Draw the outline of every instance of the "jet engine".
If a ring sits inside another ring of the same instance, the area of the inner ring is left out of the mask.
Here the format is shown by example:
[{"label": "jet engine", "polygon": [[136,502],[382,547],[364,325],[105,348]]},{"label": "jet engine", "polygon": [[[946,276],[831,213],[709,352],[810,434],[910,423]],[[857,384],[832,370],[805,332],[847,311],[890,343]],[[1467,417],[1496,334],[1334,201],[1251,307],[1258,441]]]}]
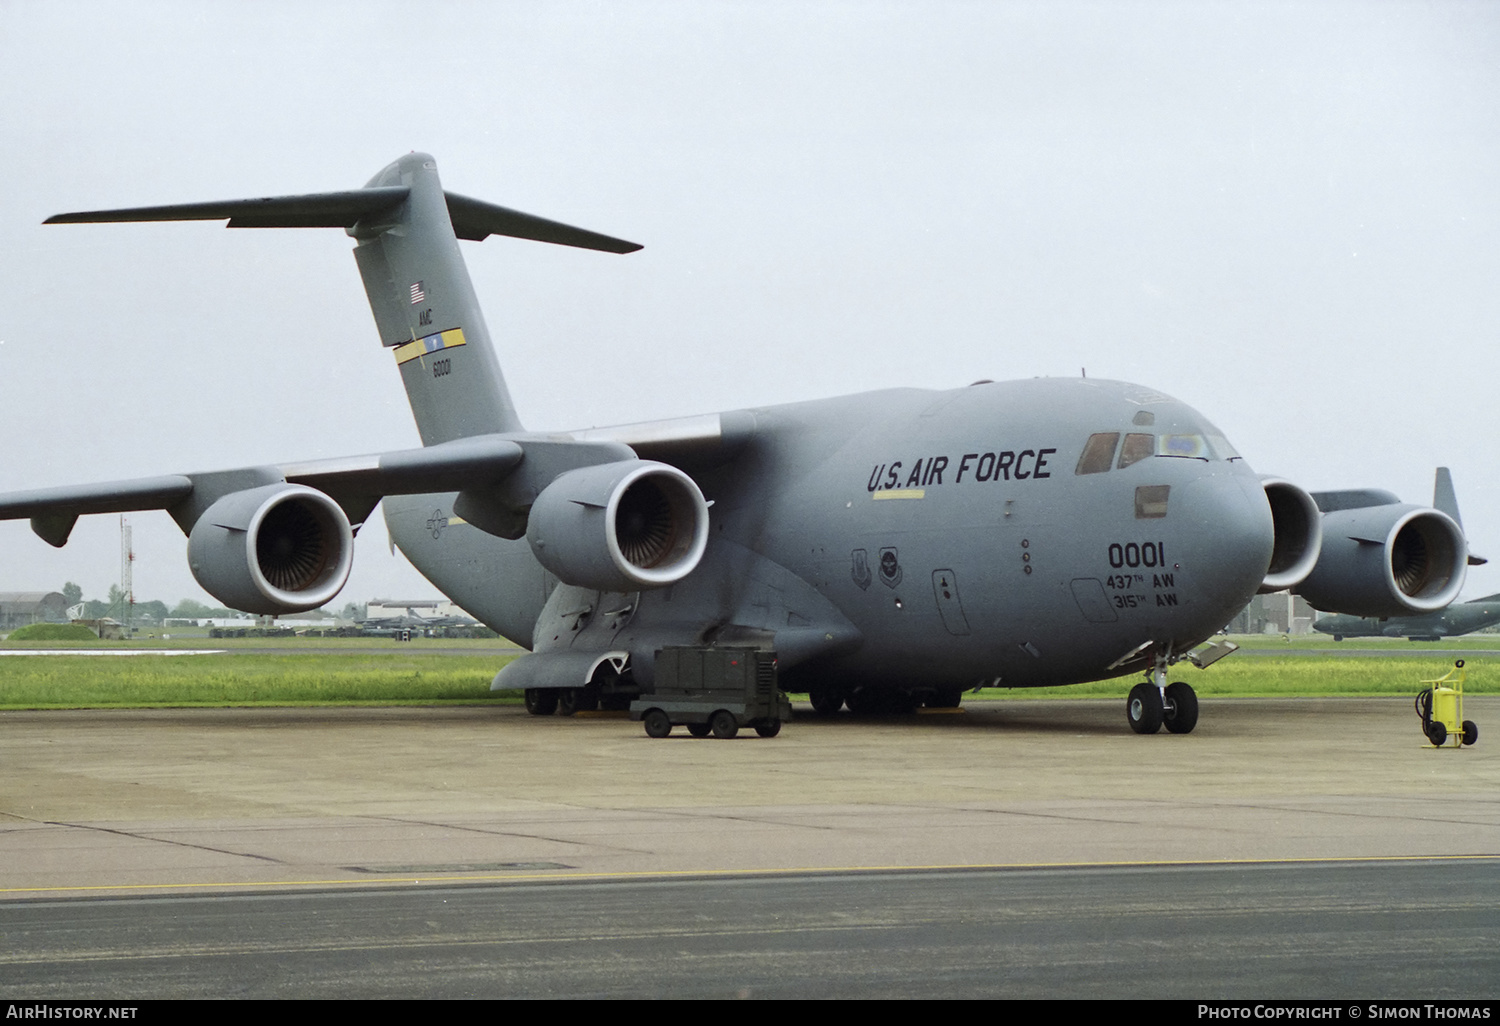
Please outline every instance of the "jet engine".
[{"label": "jet engine", "polygon": [[1398,503],[1337,510],[1323,514],[1323,545],[1315,568],[1296,590],[1316,609],[1365,617],[1385,617],[1441,610],[1456,598],[1464,582],[1468,558],[1466,538],[1454,519],[1435,509]]},{"label": "jet engine", "polygon": [[1311,495],[1301,488],[1285,480],[1266,476],[1261,479],[1272,514],[1274,529],[1274,541],[1271,562],[1259,592],[1263,594],[1294,588],[1308,577],[1317,563],[1323,541],[1322,515]]},{"label": "jet engine", "polygon": [[603,591],[626,592],[669,586],[695,569],[706,548],[708,533],[707,504],[693,479],[675,467],[651,461],[627,460],[577,469],[558,476],[540,493],[530,511],[526,535],[532,550],[543,566],[567,584]]},{"label": "jet engine", "polygon": [[278,483],[227,494],[209,507],[195,523],[189,536],[188,552],[191,570],[202,587],[229,608],[260,614],[274,615],[315,609],[332,599],[343,587],[352,566],[353,532],[343,511],[328,495],[306,486]]}]

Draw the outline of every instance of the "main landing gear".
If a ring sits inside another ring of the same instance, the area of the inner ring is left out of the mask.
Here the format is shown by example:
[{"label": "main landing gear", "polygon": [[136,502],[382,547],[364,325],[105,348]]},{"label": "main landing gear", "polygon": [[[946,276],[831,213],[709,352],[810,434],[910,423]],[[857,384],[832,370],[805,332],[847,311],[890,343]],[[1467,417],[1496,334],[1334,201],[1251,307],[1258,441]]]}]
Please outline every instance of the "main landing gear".
[{"label": "main landing gear", "polygon": [[1182,681],[1165,684],[1166,666],[1164,661],[1159,661],[1151,674],[1151,680],[1137,684],[1131,690],[1127,699],[1127,717],[1132,730],[1139,734],[1156,734],[1164,724],[1170,733],[1185,734],[1193,731],[1198,719],[1198,701],[1194,689]]},{"label": "main landing gear", "polygon": [[587,712],[601,709],[609,711],[627,711],[632,697],[629,693],[602,692],[598,686],[592,684],[582,688],[558,688],[526,689],[524,695],[526,710],[533,715],[546,716],[557,714],[563,716],[572,716],[579,712]]}]

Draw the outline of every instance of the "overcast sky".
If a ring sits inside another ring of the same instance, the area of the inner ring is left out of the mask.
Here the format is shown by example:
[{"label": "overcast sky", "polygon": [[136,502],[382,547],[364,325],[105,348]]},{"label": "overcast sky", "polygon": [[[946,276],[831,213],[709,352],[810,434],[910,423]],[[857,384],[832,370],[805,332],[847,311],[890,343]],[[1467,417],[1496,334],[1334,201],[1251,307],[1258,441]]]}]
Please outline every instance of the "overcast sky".
[{"label": "overcast sky", "polygon": [[[1466,595],[1500,591],[1500,410],[1492,399],[1500,368],[1500,6],[1492,3],[770,3],[83,3],[0,1],[0,490],[371,452],[419,444],[392,359],[380,349],[346,236],[336,230],[226,231],[216,223],[41,227],[53,212],[355,188],[406,150],[432,152],[448,189],[645,244],[623,257],[501,239],[462,244],[523,421],[537,429],[620,423],[898,386],[949,389],[978,379],[1087,374],[1141,382],[1185,400],[1218,424],[1256,469],[1318,488],[1372,485],[1430,503],[1434,466],[1452,466],[1472,546],[1497,562],[1471,572]],[[118,577],[118,518],[93,517],[58,552],[18,522],[0,525],[0,590],[55,590],[71,579],[99,598]],[[133,514],[138,599],[208,599],[186,569],[185,541],[165,513]],[[362,533],[346,600],[437,594],[389,545],[378,516]]]}]

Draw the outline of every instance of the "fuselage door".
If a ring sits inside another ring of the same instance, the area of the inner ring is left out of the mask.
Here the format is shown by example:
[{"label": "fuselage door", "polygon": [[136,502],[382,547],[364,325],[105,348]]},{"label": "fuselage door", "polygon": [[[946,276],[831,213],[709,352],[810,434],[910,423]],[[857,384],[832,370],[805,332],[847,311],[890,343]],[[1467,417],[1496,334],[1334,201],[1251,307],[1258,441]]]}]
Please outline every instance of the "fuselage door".
[{"label": "fuselage door", "polygon": [[933,572],[932,578],[936,602],[945,626],[949,633],[956,636],[967,636],[971,631],[962,607],[955,575],[951,569],[941,569]]},{"label": "fuselage door", "polygon": [[1118,621],[1118,615],[1105,592],[1103,585],[1097,578],[1076,578],[1071,581],[1071,589],[1076,602],[1085,619],[1093,623],[1111,623]]}]

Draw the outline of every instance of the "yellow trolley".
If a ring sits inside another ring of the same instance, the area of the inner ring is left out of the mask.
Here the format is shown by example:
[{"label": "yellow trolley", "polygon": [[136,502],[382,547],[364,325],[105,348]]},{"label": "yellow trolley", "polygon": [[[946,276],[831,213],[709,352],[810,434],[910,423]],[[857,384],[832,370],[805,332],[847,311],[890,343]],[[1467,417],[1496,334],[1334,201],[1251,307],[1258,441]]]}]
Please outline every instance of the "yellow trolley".
[{"label": "yellow trolley", "polygon": [[1442,747],[1451,739],[1456,747],[1473,746],[1478,740],[1477,726],[1471,721],[1463,719],[1463,687],[1466,675],[1464,659],[1456,660],[1454,668],[1439,679],[1420,682],[1427,686],[1416,698],[1416,711],[1421,719],[1423,733],[1435,747]]}]

